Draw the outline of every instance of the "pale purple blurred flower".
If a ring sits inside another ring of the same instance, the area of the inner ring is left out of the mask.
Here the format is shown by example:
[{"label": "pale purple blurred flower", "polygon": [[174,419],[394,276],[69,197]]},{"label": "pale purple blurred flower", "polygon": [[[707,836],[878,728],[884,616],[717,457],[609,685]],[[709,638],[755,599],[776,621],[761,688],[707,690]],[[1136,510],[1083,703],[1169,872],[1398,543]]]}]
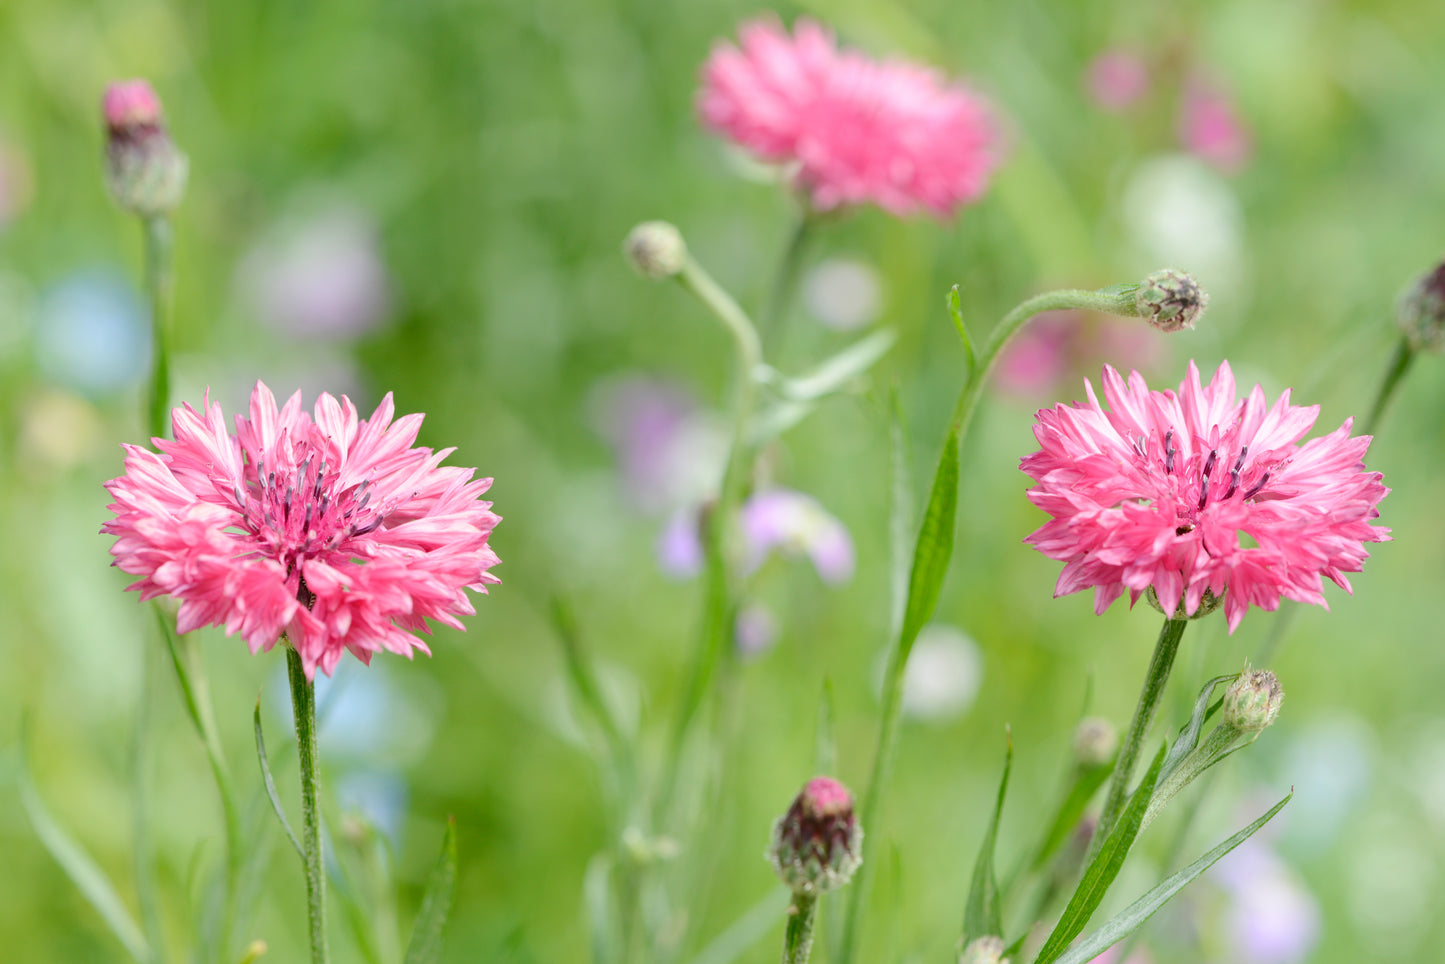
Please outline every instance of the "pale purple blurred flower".
[{"label": "pale purple blurred flower", "polygon": [[726,433],[712,414],[701,410],[689,392],[676,384],[642,375],[623,375],[602,382],[590,393],[589,406],[597,432],[610,443],[621,467],[624,493],[639,511],[650,515],[697,503],[714,489],[720,477],[727,444]]},{"label": "pale purple blurred flower", "polygon": [[1032,321],[1006,348],[998,363],[997,384],[1005,393],[1028,398],[1052,395],[1067,382],[1095,370],[1105,362],[1147,372],[1162,361],[1167,351],[1166,343],[1152,329],[1136,320],[1094,315],[1082,312],[1050,312]]},{"label": "pale purple blurred flower", "polygon": [[1102,52],[1091,61],[1086,72],[1086,87],[1091,97],[1102,109],[1113,112],[1121,112],[1132,106],[1147,94],[1150,81],[1147,65],[1140,57],[1127,51],[1116,49]]},{"label": "pale purple blurred flower", "polygon": [[1263,842],[1250,839],[1221,861],[1210,874],[1231,898],[1226,915],[1226,933],[1232,949],[1230,960],[1239,964],[1291,964],[1304,960],[1319,938],[1321,919],[1319,905],[1288,865]]},{"label": "pale purple blurred flower", "polygon": [[375,329],[390,312],[390,284],[374,224],[366,213],[350,206],[340,206],[280,225],[245,258],[238,273],[238,284],[263,323],[286,336],[323,339],[352,339]]},{"label": "pale purple blurred flower", "polygon": [[[776,488],[758,492],[745,501],[739,513],[744,557],[744,575],[756,571],[773,551],[792,556],[807,554],[823,582],[835,585],[851,580],[855,566],[854,545],[846,527],[810,496],[792,490]],[[699,572],[703,563],[699,510],[685,508],[675,511],[658,539],[657,550],[660,565],[664,572],[676,578],[687,578]]]},{"label": "pale purple blurred flower", "polygon": [[833,585],[851,580],[855,567],[854,548],[850,534],[840,521],[823,509],[816,499],[799,492],[778,488],[756,493],[744,503],[740,515],[744,538],[747,571],[753,571],[761,565],[774,549],[786,555],[808,554],[821,579]]},{"label": "pale purple blurred flower", "polygon": [[734,634],[736,648],[742,657],[753,657],[761,655],[776,644],[778,636],[778,624],[769,608],[753,602],[740,608],[735,621]]},{"label": "pale purple blurred flower", "polygon": [[1179,136],[1185,148],[1225,173],[1235,173],[1242,169],[1249,158],[1252,148],[1252,139],[1239,116],[1231,99],[1222,90],[1206,81],[1196,78],[1186,84],[1179,121]]}]

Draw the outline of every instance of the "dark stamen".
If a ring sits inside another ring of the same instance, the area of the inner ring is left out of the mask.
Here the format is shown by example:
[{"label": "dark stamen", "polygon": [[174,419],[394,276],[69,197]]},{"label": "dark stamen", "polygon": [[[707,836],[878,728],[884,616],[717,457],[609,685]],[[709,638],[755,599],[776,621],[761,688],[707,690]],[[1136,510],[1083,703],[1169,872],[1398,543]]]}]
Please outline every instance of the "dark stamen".
[{"label": "dark stamen", "polygon": [[368,534],[378,528],[382,523],[382,518],[380,513],[371,519],[365,526],[353,527],[352,532],[352,536],[359,536]]},{"label": "dark stamen", "polygon": [[1209,479],[1206,474],[1201,486],[1201,495],[1197,507],[1200,511],[1204,508],[1207,502],[1209,489]]},{"label": "dark stamen", "polygon": [[1270,472],[1265,472],[1258,482],[1248,491],[1242,496],[1242,500],[1247,501],[1260,491],[1266,484],[1270,477]]},{"label": "dark stamen", "polygon": [[1166,460],[1166,474],[1172,474],[1176,451],[1172,443],[1173,431],[1166,432],[1164,441]]},{"label": "dark stamen", "polygon": [[1217,450],[1211,450],[1202,471],[1202,475],[1207,478],[1212,472],[1217,460]]},{"label": "dark stamen", "polygon": [[1221,501],[1228,500],[1237,489],[1244,461],[1248,450],[1248,445],[1242,447],[1240,454],[1231,470],[1229,486],[1223,496]]}]

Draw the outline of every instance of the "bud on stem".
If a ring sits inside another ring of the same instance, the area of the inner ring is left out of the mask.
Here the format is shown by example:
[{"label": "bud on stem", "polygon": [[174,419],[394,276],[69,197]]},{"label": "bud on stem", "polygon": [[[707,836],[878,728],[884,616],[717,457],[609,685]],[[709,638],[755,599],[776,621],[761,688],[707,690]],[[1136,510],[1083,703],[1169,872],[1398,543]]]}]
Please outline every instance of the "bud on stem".
[{"label": "bud on stem", "polygon": [[112,195],[121,207],[140,217],[148,219],[169,213],[179,204],[184,194],[188,175],[188,160],[171,139],[165,127],[159,98],[145,80],[131,80],[111,84],[106,90],[101,105],[106,128],[106,181]]}]

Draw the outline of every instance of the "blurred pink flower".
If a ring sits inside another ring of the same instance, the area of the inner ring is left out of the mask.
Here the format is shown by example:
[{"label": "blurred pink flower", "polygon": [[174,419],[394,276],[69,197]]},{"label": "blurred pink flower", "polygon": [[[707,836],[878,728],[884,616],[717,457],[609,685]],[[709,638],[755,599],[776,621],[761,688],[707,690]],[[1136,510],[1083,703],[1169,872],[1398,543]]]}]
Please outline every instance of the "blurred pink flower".
[{"label": "blurred pink flower", "polygon": [[1049,557],[1066,563],[1056,586],[1056,596],[1095,587],[1095,611],[1101,613],[1127,589],[1132,603],[1151,587],[1165,612],[1197,612],[1206,591],[1223,600],[1231,633],[1251,604],[1272,611],[1282,598],[1328,606],[1321,590],[1324,576],[1350,591],[1345,573],[1359,571],[1366,557],[1364,543],[1387,540],[1388,529],[1370,524],[1386,492],[1379,473],[1365,471],[1362,459],[1371,437],[1350,437],[1351,419],[1332,434],[1298,444],[1317,419],[1318,406],[1291,406],[1288,391],[1269,409],[1260,386],[1238,401],[1231,367],[1223,362],[1209,385],[1203,387],[1193,361],[1178,391],[1150,391],[1137,371],[1126,382],[1111,366],[1103,369],[1103,387],[1110,409],[1107,413],[1086,381],[1087,401],[1039,411],[1034,431],[1042,450],[1023,459],[1021,468],[1038,483],[1028,493],[1030,500],[1053,518],[1025,540]]},{"label": "blurred pink flower", "polygon": [[187,405],[173,411],[174,440],[153,439],[161,454],[127,444],[126,473],[107,483],[115,516],[101,531],[118,537],[110,550],[119,569],[142,578],[129,587],[148,599],[167,594],[180,601],[177,630],[184,633],[206,625],[222,625],[228,635],[240,633],[254,652],[271,647],[284,632],[303,660],[308,677],[333,671],[345,649],[365,663],[380,649],[411,657],[413,650],[431,651],[408,630],[430,632],[427,618],[460,629],[458,616],[475,612],[465,588],[480,592],[499,580],[488,571],[500,561],[487,542],[499,518],[480,497],[493,480],[473,479],[474,469],[438,465],[453,450],[412,447],[424,416],[410,414],[393,422],[393,399],[388,393],[369,420],[361,420],[349,399],[320,395],[312,416],[302,410],[299,391],[279,411],[270,389],[258,382],[250,400],[250,419],[237,415],[235,435],[228,433],[220,405],[204,401],[201,413]]},{"label": "blurred pink flower", "polygon": [[1148,91],[1150,79],[1147,66],[1139,56],[1123,50],[1108,50],[1095,57],[1088,66],[1085,79],[1088,92],[1092,98],[1101,108],[1113,112],[1122,112],[1137,103]]},{"label": "blurred pink flower", "polygon": [[1249,157],[1252,147],[1251,137],[1226,94],[1205,82],[1195,79],[1186,85],[1179,121],[1179,136],[1185,148],[1226,173],[1234,173],[1242,169]]},{"label": "blurred pink flower", "polygon": [[900,61],[873,61],[854,49],[839,49],[831,32],[812,20],[799,19],[791,35],[776,19],[760,18],[741,25],[739,46],[719,41],[704,66],[698,110],[705,125],[768,162],[796,164],[796,180],[819,210],[868,201],[900,216],[924,208],[943,218],[982,195],[998,158],[998,130],[983,98],[929,68]]},{"label": "blurred pink flower", "polygon": [[[743,503],[739,515],[743,544],[744,574],[756,571],[774,550],[789,555],[807,554],[823,581],[836,585],[851,580],[855,565],[854,545],[846,527],[809,495],[777,487],[756,493]],[[683,509],[675,513],[659,539],[657,548],[660,566],[673,577],[686,578],[699,572],[704,561],[698,510]]]},{"label": "blurred pink flower", "polygon": [[1011,342],[1000,357],[996,376],[999,387],[1008,394],[1034,397],[1054,393],[1062,382],[1085,370],[1096,369],[1106,357],[1131,368],[1149,368],[1159,363],[1165,353],[1165,340],[1157,337],[1149,327],[1131,319],[1122,319],[1079,312],[1049,312],[1035,319]]}]

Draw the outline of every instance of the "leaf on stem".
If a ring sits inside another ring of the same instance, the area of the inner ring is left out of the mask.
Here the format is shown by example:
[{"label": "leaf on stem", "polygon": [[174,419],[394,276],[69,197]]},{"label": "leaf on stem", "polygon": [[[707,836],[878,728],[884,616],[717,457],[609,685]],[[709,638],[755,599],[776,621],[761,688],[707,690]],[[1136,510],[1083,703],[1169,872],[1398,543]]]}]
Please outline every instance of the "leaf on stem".
[{"label": "leaf on stem", "polygon": [[1058,959],[1083,929],[1116,878],[1137,836],[1163,764],[1165,748],[1161,746],[1152,765],[1111,832],[1086,870],[1074,894],[1055,928],[1036,957],[1035,964],[1049,964]]},{"label": "leaf on stem", "polygon": [[1198,744],[1204,723],[1210,714],[1210,699],[1216,686],[1222,682],[1235,678],[1239,674],[1231,674],[1213,678],[1206,683],[1199,695],[1189,722],[1184,728],[1166,756],[1160,776],[1161,783],[1174,773]]},{"label": "leaf on stem", "polygon": [[952,554],[955,530],[959,468],[959,439],[957,428],[950,431],[944,443],[914,552],[902,627],[898,641],[897,670],[900,674],[917,635],[933,614]]},{"label": "leaf on stem", "polygon": [[1061,803],[1030,867],[1031,872],[1042,868],[1079,824],[1090,801],[1110,776],[1111,768],[1107,765],[1093,766],[1075,766],[1073,780],[1066,795]]},{"label": "leaf on stem", "polygon": [[962,314],[960,292],[960,286],[956,284],[950,290],[948,297],[948,308],[954,325],[962,341],[966,357],[966,369],[968,378],[972,378],[976,370],[976,357],[972,341]]},{"label": "leaf on stem", "polygon": [[911,474],[909,467],[904,420],[896,382],[889,391],[890,466],[890,623],[890,635],[895,636],[901,629],[907,597],[912,544],[914,505]]},{"label": "leaf on stem", "polygon": [[864,337],[821,363],[805,374],[795,377],[777,375],[772,380],[773,387],[784,398],[795,401],[812,401],[845,388],[849,383],[869,369],[888,352],[897,340],[897,333],[892,329],[884,328]]},{"label": "leaf on stem", "polygon": [[560,596],[553,599],[552,611],[554,627],[563,647],[569,679],[577,695],[601,729],[615,758],[620,759],[625,752],[625,745],[620,728],[602,691],[590,654],[584,649],[575,619],[568,604]]},{"label": "leaf on stem", "polygon": [[288,838],[299,856],[305,862],[305,853],[286,816],[272,774],[265,746],[261,716],[261,698],[259,692],[253,716],[257,754],[263,778],[264,787],[273,810]]},{"label": "leaf on stem", "polygon": [[110,882],[93,859],[56,821],[45,806],[33,782],[28,759],[28,714],[22,714],[19,734],[17,776],[21,803],[39,840],[67,876],[99,914],[113,934],[133,959],[143,964],[151,961],[151,951],[138,925]]},{"label": "leaf on stem", "polygon": [[428,880],[422,904],[415,922],[404,960],[406,964],[433,964],[439,959],[443,945],[442,932],[450,912],[454,894],[457,869],[456,825],[454,817],[449,817],[440,855]]},{"label": "leaf on stem", "polygon": [[1220,859],[1261,828],[1289,802],[1293,794],[1293,789],[1289,794],[1258,819],[1205,854],[1193,863],[1166,879],[1067,952],[1057,959],[1057,964],[1085,964],[1136,930],[1155,912],[1187,885]]},{"label": "leaf on stem", "polygon": [[1011,737],[1006,730],[1006,758],[995,807],[978,854],[964,916],[963,933],[965,941],[981,937],[1002,935],[1002,926],[999,887],[995,870],[994,857],[998,829],[1011,771],[1013,751]]}]

